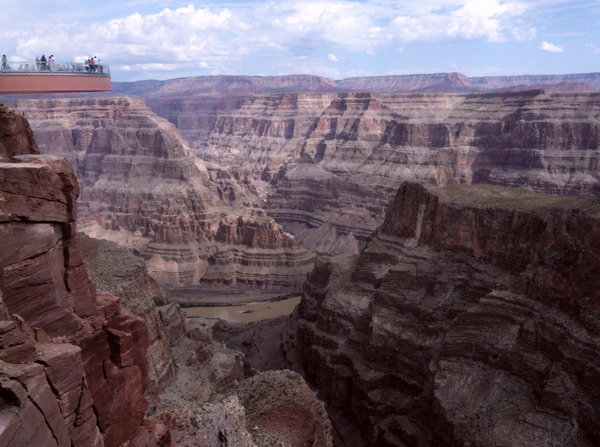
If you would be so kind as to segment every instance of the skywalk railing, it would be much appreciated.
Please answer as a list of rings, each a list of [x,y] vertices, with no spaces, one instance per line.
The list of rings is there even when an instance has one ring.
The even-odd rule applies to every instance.
[[[110,76],[110,70],[108,65],[104,63],[94,64],[85,63],[61,62],[39,62],[7,61],[0,63],[0,74],[5,73],[40,73],[47,74],[52,73],[67,74],[90,75],[88,74]]]

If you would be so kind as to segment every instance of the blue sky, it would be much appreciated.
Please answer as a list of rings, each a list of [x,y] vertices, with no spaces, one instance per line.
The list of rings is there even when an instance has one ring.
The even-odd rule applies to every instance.
[[[110,64],[113,80],[166,79],[184,76],[227,74],[257,75],[314,74],[338,79],[359,76],[459,71],[469,76],[600,72],[600,1],[526,0],[382,0],[362,1],[328,0],[238,1],[211,2],[201,1],[82,0],[76,1],[0,0],[0,51],[11,60],[32,60],[37,55],[53,53],[57,61],[83,60],[85,56],[97,55]]]

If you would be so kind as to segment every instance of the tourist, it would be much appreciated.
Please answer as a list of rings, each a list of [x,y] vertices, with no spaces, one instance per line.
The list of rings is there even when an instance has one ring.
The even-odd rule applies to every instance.
[[[54,58],[51,54],[48,60],[49,71],[54,71]]]
[[[35,59],[36,71],[40,71],[41,62],[38,56],[37,55]]]
[[[44,54],[43,54],[40,59],[41,67],[41,71],[46,71],[47,65],[47,60]]]
[[[6,55],[3,55],[2,58],[2,70],[7,70],[7,66],[8,67]]]

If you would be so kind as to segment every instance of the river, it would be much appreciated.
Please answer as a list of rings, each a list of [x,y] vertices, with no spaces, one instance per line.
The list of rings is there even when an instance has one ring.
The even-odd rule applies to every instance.
[[[248,303],[240,305],[188,307],[182,309],[188,318],[198,318],[221,319],[231,323],[249,323],[291,314],[296,305],[300,302],[301,296],[295,296],[290,298],[284,299],[277,301],[271,301]]]

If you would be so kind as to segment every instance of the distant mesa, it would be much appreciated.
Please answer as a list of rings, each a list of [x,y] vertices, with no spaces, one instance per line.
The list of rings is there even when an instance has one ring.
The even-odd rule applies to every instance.
[[[518,91],[540,88],[553,93],[584,93],[600,91],[600,73],[556,75],[531,75],[480,77],[468,77],[461,73],[435,73],[426,74],[356,77],[339,80],[310,75],[260,76],[202,76],[172,79],[163,81],[149,80],[130,82],[114,82],[113,87],[115,92],[131,95],[141,96],[147,99],[192,99],[197,96],[234,96],[254,94],[315,92],[320,93],[353,92],[391,93],[432,92],[460,93],[479,92]]]

